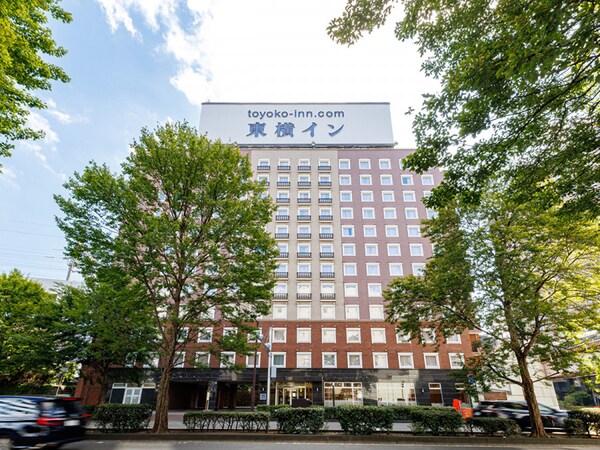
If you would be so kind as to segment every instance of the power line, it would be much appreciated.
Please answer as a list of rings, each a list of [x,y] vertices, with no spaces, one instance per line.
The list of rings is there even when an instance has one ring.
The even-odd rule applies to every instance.
[[[46,237],[48,237],[63,238],[63,236],[47,234],[19,231],[14,230],[0,229],[0,231],[5,232],[15,233],[19,234],[32,235]]]

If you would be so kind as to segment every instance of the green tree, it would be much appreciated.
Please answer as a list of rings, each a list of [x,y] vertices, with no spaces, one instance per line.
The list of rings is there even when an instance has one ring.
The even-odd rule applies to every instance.
[[[65,360],[62,336],[56,325],[59,321],[59,309],[54,295],[46,292],[40,284],[26,278],[17,269],[7,274],[0,274],[0,362],[0,384],[7,385],[33,384],[42,385],[54,376]]]
[[[142,130],[141,137],[132,144],[133,151],[122,166],[122,174],[111,173],[107,167],[91,163],[81,174],[76,173],[65,185],[71,197],[54,196],[65,217],[57,221],[67,238],[67,252],[77,263],[84,274],[92,274],[104,265],[117,265],[144,286],[161,339],[162,376],[157,395],[155,431],[163,432],[168,430],[168,401],[169,381],[175,359],[186,344],[205,328],[227,323],[238,330],[238,336],[269,311],[274,281],[275,242],[264,228],[271,218],[273,207],[261,184],[254,180],[249,160],[232,145],[209,141],[186,123],[176,123],[157,127],[154,131]],[[222,340],[223,345],[240,344],[227,335]]]
[[[118,268],[113,267],[100,269],[94,278],[88,278],[84,286],[80,288],[64,285],[58,293],[61,315],[60,327],[70,346],[71,361],[81,364],[83,377],[86,382],[101,386],[100,402],[106,401],[109,384],[109,369],[115,365],[132,364],[139,362],[148,363],[157,351],[157,333],[151,314],[151,305],[145,294],[145,289]]]
[[[440,207],[459,194],[462,202],[477,203],[489,179],[500,174],[508,175],[514,196],[525,202],[532,191],[543,191],[568,211],[590,211],[597,215],[600,211],[600,132],[600,3],[592,0],[555,0],[507,1],[476,0],[465,2],[422,0],[401,0],[404,16],[395,28],[397,38],[404,41],[415,40],[423,59],[422,68],[425,74],[441,81],[441,91],[426,95],[422,111],[416,115],[413,125],[418,150],[406,159],[407,166],[419,172],[435,167],[447,168],[444,181],[430,199],[430,204]],[[349,0],[342,16],[331,21],[328,30],[331,37],[341,43],[352,44],[365,32],[369,32],[384,23],[397,0]]]
[[[533,383],[548,377],[538,369],[544,364],[559,373],[576,364],[582,366],[582,374],[593,370],[587,357],[591,351],[585,340],[584,331],[600,330],[600,230],[597,222],[572,220],[558,213],[556,207],[539,208],[539,199],[529,204],[519,204],[496,193],[488,193],[477,208],[453,205],[441,210],[439,216],[426,222],[426,232],[434,246],[434,254],[428,263],[422,277],[409,276],[393,280],[384,294],[389,322],[397,324],[399,331],[420,337],[420,328],[426,324],[445,336],[467,329],[480,330],[482,337],[478,355],[465,363],[467,368],[483,386],[501,382],[512,382],[522,387],[532,421],[532,436],[546,436],[541,420]]]
[[[60,57],[66,54],[66,50],[55,43],[50,28],[46,26],[49,18],[66,23],[71,22],[72,16],[59,6],[60,0],[2,0],[0,4],[0,156],[9,156],[15,140],[43,138],[44,133],[38,130],[34,130],[27,126],[27,118],[31,108],[42,109],[47,105],[37,96],[36,91],[51,89],[51,81],[56,80],[63,82],[69,81],[69,76],[59,67],[43,60],[43,56]]]

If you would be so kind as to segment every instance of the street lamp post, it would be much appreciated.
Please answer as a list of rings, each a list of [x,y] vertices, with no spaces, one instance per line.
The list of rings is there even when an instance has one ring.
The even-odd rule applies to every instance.
[[[255,411],[256,395],[256,388],[257,380],[256,382],[257,372],[257,353],[258,347],[257,345],[259,340],[264,345],[267,350],[267,397],[266,401],[268,406],[270,403],[270,395],[271,373],[271,341],[272,331],[270,327],[267,333],[268,340],[269,341],[265,342],[265,337],[261,334],[257,334],[255,341],[254,360],[253,377],[252,388],[251,407],[251,411]]]
[[[270,401],[271,379],[271,358],[272,336],[272,330],[273,329],[269,328],[268,333],[268,343],[263,342],[267,350],[267,356],[268,360],[267,369],[268,369],[267,376],[267,405],[270,405]]]

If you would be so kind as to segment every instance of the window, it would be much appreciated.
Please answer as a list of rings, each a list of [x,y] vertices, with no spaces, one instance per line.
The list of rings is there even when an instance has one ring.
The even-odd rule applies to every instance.
[[[393,184],[392,176],[390,175],[380,175],[380,181],[381,185],[385,185],[388,186]]]
[[[278,225],[276,228],[275,232],[278,236],[279,235],[289,234],[289,229],[287,225]]]
[[[270,164],[270,163],[269,159],[259,159],[258,162],[258,167],[261,168],[269,168]]]
[[[402,191],[403,199],[406,202],[415,202],[416,200],[416,196],[414,191]]]
[[[333,245],[331,244],[320,244],[320,252],[323,253],[333,253]]]
[[[297,248],[297,252],[300,253],[309,253],[311,252],[311,248],[310,244],[309,244],[303,243],[305,244],[298,244]]]
[[[289,191],[278,191],[277,194],[277,199],[286,200],[286,199],[289,200]]]
[[[414,364],[413,355],[412,353],[398,353],[399,367],[401,369],[410,369],[414,368]]]
[[[371,328],[371,341],[373,344],[380,343],[386,343],[385,329],[383,328]]]
[[[394,208],[385,208],[383,209],[384,213],[384,219],[395,219],[397,218],[396,209]]]
[[[288,159],[281,159],[281,157],[278,161],[278,166],[289,167],[290,165],[290,160]]]
[[[321,329],[322,337],[322,343],[336,343],[336,329],[334,328],[323,328]]]
[[[405,208],[405,218],[408,219],[418,219],[418,213],[417,208]]]
[[[330,159],[319,159],[319,160],[318,164],[319,168],[326,167],[330,167],[331,164]]]
[[[379,276],[380,274],[380,267],[379,263],[367,263],[366,266],[367,276]]]
[[[343,252],[343,256],[354,256],[356,255],[355,244],[343,244],[342,248]]]
[[[401,178],[401,184],[404,185],[413,185],[413,179],[412,175],[402,175]]]
[[[400,244],[387,244],[387,252],[388,256],[399,256],[401,255]]]
[[[464,363],[464,355],[461,353],[449,353],[450,367],[452,369],[460,369],[463,367]]]
[[[198,332],[198,342],[211,342],[212,340],[213,328],[205,328],[203,329],[199,329]]]
[[[286,174],[283,175],[278,175],[278,180],[277,178],[278,183],[287,183],[288,186],[290,181],[290,176]]]
[[[418,243],[420,244],[410,244],[409,249],[410,247],[410,255],[413,256],[423,256],[423,248],[422,244]]]
[[[381,284],[379,283],[368,283],[368,297],[381,297],[382,295],[382,291]]]
[[[196,362],[200,367],[205,368],[209,367],[210,355],[208,352],[196,352]]]
[[[320,272],[323,273],[327,273],[331,274],[334,273],[334,264],[330,263],[321,263],[320,266]]]
[[[421,175],[422,184],[425,185],[434,185],[434,179],[433,175],[429,174],[424,174],[426,175]]]
[[[305,208],[299,207],[298,210],[297,215],[307,219],[310,218],[310,210],[309,208]]]
[[[399,343],[411,343],[411,337],[410,333],[405,334],[397,333],[396,334],[396,342]]]
[[[430,402],[432,406],[443,406],[443,402],[442,387],[440,383],[428,383],[428,385],[430,393]]]
[[[341,218],[344,219],[353,219],[353,208],[341,208]]]
[[[446,339],[446,343],[449,344],[460,344],[461,342],[461,338],[460,334],[453,334],[455,335],[448,336]]]
[[[358,297],[358,284],[356,283],[344,283],[344,296],[347,297]]]
[[[311,329],[309,328],[298,328],[297,331],[297,337],[296,339],[297,343],[311,343]]]
[[[427,369],[439,369],[439,358],[437,353],[424,353],[424,357],[425,367]]]
[[[312,311],[311,304],[309,303],[298,303],[297,306],[297,319],[307,319],[307,320],[311,319]]]
[[[297,228],[297,233],[300,234],[310,234],[311,232],[311,227],[308,225],[299,225]]]
[[[339,163],[339,169],[349,169],[351,168],[349,159],[340,159],[338,163]]]
[[[312,358],[310,352],[297,352],[296,357],[296,367],[299,368],[311,368],[311,362]]]
[[[320,225],[320,233],[323,234],[331,234],[333,233],[333,229],[331,225]]]
[[[297,284],[297,292],[300,293],[311,293],[311,283],[301,282]],[[310,272],[310,265],[303,265],[302,268],[305,269],[309,269]]]
[[[433,210],[428,208],[426,211],[427,219],[432,219],[437,217],[439,215]]]
[[[397,237],[399,236],[398,231],[398,227],[395,225],[386,225],[385,228],[386,233],[386,237]]]
[[[366,225],[364,226],[363,227],[363,233],[364,237],[376,237],[377,233],[376,232],[376,227],[373,225]]]
[[[363,170],[367,170],[371,168],[370,160],[368,159],[359,159],[359,169]]]
[[[420,225],[410,225],[408,226],[407,227],[407,233],[409,237],[421,237]]]
[[[389,266],[389,275],[393,277],[403,276],[403,271],[402,264],[400,263],[390,263]]]
[[[359,320],[360,316],[359,311],[359,306],[357,305],[347,305],[346,304],[345,309],[346,320]]]
[[[269,176],[267,175],[260,175],[257,177],[257,181],[260,183],[264,183],[267,187],[269,184]]]
[[[179,342],[183,342],[187,340],[189,335],[189,327],[185,327],[179,330],[178,337],[177,341]]]
[[[320,287],[320,293],[323,294],[334,294],[335,292],[335,284],[333,283],[322,283]]]
[[[384,314],[383,305],[369,305],[370,319],[373,320],[383,320],[384,318]]]
[[[272,311],[272,315],[273,319],[287,319],[287,305],[283,304],[274,304],[273,307]]]
[[[340,175],[339,178],[339,184],[342,185],[351,185],[351,176],[349,175]]]
[[[336,368],[337,366],[337,354],[334,352],[329,352],[325,353],[322,353],[322,367],[325,368]]]
[[[340,194],[340,201],[343,202],[351,202],[352,200],[352,192],[350,191],[341,191]]]
[[[297,272],[302,273],[308,274],[311,273],[311,264],[309,263],[301,263],[297,264]]]
[[[342,228],[342,236],[345,237],[353,237],[355,236],[354,231],[354,226],[352,225],[343,225]]]
[[[347,276],[356,276],[357,274],[357,268],[356,263],[344,263],[343,265],[344,275]]]
[[[379,168],[384,170],[391,169],[391,164],[389,159],[379,159]]]
[[[275,343],[284,343],[286,342],[287,330],[286,328],[273,328],[272,331],[272,342]]]
[[[308,159],[299,159],[298,164],[299,167],[310,167],[310,160]]]
[[[284,255],[289,252],[289,248],[287,243],[278,243],[277,247],[280,255]]]
[[[364,202],[373,202],[374,197],[373,196],[373,192],[371,191],[361,191],[361,200]]]
[[[393,202],[395,201],[394,192],[392,191],[382,191],[382,201],[385,202]]]
[[[360,185],[372,185],[372,179],[371,175],[361,175],[360,178]]]
[[[274,367],[285,368],[286,366],[286,353],[284,352],[273,352],[272,354],[271,352],[272,358],[271,364],[273,368]]]
[[[258,337],[262,334],[260,329],[256,330],[247,332],[247,342],[258,342]]]
[[[423,343],[428,344],[434,344],[436,341],[436,336],[435,332],[436,331],[431,328],[426,328],[422,330],[422,339]]]
[[[227,337],[228,336],[233,337],[237,335],[237,328],[233,327],[224,327],[223,330],[223,337]]]
[[[324,319],[335,319],[335,305],[321,305],[321,318]]]
[[[362,215],[363,219],[375,219],[375,212],[374,208],[362,208]]]
[[[174,359],[173,366],[175,368],[183,368],[185,363],[185,352],[177,352]]]
[[[260,366],[260,360],[261,354],[262,353],[258,352],[255,354],[247,355],[246,360],[246,367],[249,368],[254,368],[255,366],[255,355],[256,357],[256,367],[259,368]]]
[[[348,353],[347,355],[348,363],[348,368],[362,368],[362,353],[358,352],[359,353]]]
[[[276,212],[276,216],[281,216],[286,217],[284,216],[289,216],[289,209],[284,207],[279,207]]]
[[[361,341],[360,328],[346,328],[346,342],[349,343],[360,343]]]
[[[299,191],[298,194],[298,199],[307,200],[305,199],[310,199],[310,191]]]
[[[373,367],[377,369],[388,368],[388,357],[387,353],[381,352],[377,352],[373,353]]]
[[[378,256],[378,244],[365,244],[365,255],[368,256]]]
[[[235,356],[236,356],[235,352],[222,352],[221,354],[221,358],[220,367],[223,368],[230,368],[234,366],[235,364]]]
[[[323,191],[319,191],[319,199],[322,200],[322,203],[331,203],[331,199],[332,199],[330,191],[326,191],[322,190]]]
[[[412,266],[412,274],[416,276],[420,276],[424,275],[425,268],[425,264],[423,263],[413,263]]]

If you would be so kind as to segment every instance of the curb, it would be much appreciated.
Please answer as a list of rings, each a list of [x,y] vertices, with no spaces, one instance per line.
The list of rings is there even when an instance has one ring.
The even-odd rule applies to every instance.
[[[499,446],[514,445],[543,446],[593,446],[597,448],[600,444],[600,440],[592,438],[575,438],[553,437],[546,439],[529,438],[529,437],[512,438],[473,436],[419,436],[400,434],[376,435],[351,435],[331,433],[312,435],[293,435],[287,434],[254,432],[250,433],[188,432],[181,432],[158,433],[158,434],[148,432],[132,433],[86,433],[85,440],[111,441],[115,440],[134,441],[199,441],[286,442],[316,442],[329,443],[333,442],[344,443],[427,444],[461,445],[468,444]]]

